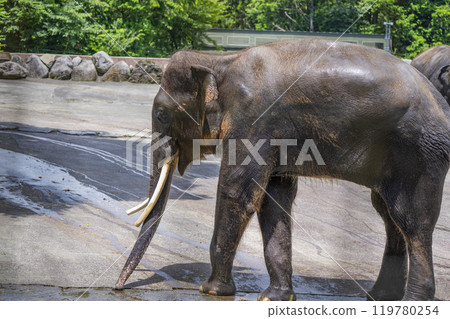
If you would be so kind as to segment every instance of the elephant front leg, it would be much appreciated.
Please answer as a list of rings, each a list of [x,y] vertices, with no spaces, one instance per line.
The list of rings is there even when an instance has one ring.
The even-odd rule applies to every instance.
[[[210,247],[210,256],[212,268],[212,272],[210,278],[202,284],[199,291],[213,295],[234,295],[236,290],[232,275],[232,268],[233,262],[240,239],[253,212],[249,211],[244,208],[232,198],[228,198],[222,195],[218,198],[216,210],[214,232]]]
[[[290,215],[291,211],[291,207],[296,195],[297,189],[297,178],[292,178],[272,177],[266,190],[266,194],[260,211],[258,215],[264,244],[264,254],[266,265],[270,279],[270,286],[258,296],[258,300],[296,300],[296,296],[293,290],[292,283],[292,248],[291,227],[292,223]]]
[[[232,275],[232,270],[233,262],[239,242],[246,227],[254,212],[258,210],[261,205],[264,193],[258,185],[267,185],[263,178],[253,179],[233,178],[233,172],[226,171],[226,173],[221,172],[219,179],[218,193],[217,198],[214,231],[210,247],[210,254],[212,269],[211,277],[200,286],[200,292],[216,295],[226,296],[235,294],[236,290]]]
[[[238,244],[251,215],[242,212],[235,207],[221,212],[221,218],[217,219],[213,236],[210,247],[210,257],[212,268],[212,272],[210,278],[201,285],[200,291],[207,294],[224,296],[235,295],[236,289],[232,275],[232,267]],[[235,206],[231,202],[225,205]]]

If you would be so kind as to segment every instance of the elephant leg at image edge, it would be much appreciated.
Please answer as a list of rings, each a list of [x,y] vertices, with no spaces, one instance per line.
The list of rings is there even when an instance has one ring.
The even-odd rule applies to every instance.
[[[445,176],[441,170],[445,168],[424,167],[421,174],[408,181],[404,173],[401,178],[395,177],[383,187],[381,193],[387,205],[389,215],[402,234],[405,240],[409,259],[409,269],[407,277],[405,293],[402,300],[434,300],[435,286],[432,252],[432,239],[433,231],[439,215]],[[399,276],[404,274],[398,267],[405,267],[398,261],[397,268],[390,271],[397,271]],[[399,298],[403,283],[401,279],[396,290]]]

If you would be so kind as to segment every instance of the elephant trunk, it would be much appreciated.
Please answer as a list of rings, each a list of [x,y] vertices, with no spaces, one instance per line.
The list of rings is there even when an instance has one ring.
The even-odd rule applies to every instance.
[[[148,199],[141,204],[126,213],[134,213],[139,206],[141,210],[145,205],[146,207],[144,212],[136,223],[137,227],[143,222],[139,235],[129,256],[117,281],[113,289],[118,290],[123,290],[126,281],[139,263],[148,247],[157,229],[166,205],[168,199],[172,177],[177,165],[178,158],[176,155],[160,169],[156,169],[157,165],[155,163],[154,166],[156,174],[150,183],[150,193],[151,199]]]

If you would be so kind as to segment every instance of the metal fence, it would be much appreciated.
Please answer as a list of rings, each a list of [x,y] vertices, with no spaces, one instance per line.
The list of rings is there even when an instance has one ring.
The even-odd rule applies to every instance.
[[[334,41],[341,36],[341,33],[307,32],[295,32],[273,31],[240,30],[220,29],[213,29],[206,32],[207,36],[216,42],[216,45],[212,42],[207,43],[204,48],[206,50],[215,50],[217,45],[225,51],[237,51],[246,48],[270,42],[294,39],[311,38],[320,38]],[[376,48],[383,49],[385,44],[385,40],[384,35],[378,34],[358,34],[346,33],[338,41],[357,44]]]

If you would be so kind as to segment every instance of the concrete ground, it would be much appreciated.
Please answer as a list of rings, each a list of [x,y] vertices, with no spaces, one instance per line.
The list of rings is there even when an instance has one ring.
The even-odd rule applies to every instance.
[[[126,162],[126,138],[149,127],[152,102],[158,86],[123,83],[91,83],[45,80],[28,80],[18,81],[0,80],[0,300],[255,300],[258,293],[266,288],[269,281],[263,258],[262,242],[257,221],[254,217],[243,237],[234,265],[234,275],[238,292],[235,297],[220,298],[200,294],[197,287],[209,276],[210,268],[208,248],[212,233],[219,160],[212,157],[197,166],[191,167],[183,177],[175,176],[167,208],[157,233],[141,263],[129,279],[123,292],[111,291],[139,231],[134,225],[137,216],[127,216],[124,211],[147,197],[148,175]],[[348,182],[310,179],[301,179],[293,214],[294,221],[293,250],[294,287],[298,300],[363,300],[377,276],[384,247],[384,226],[370,204],[370,190]],[[450,178],[447,178],[441,214],[434,236],[434,261],[438,299],[450,300],[450,262],[448,250],[450,243]]]

